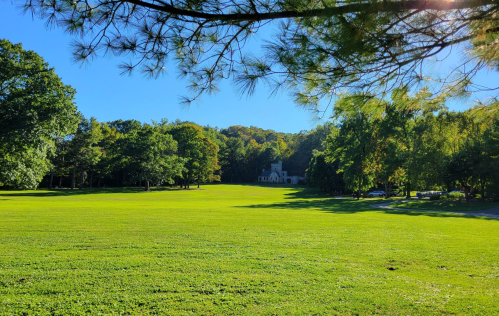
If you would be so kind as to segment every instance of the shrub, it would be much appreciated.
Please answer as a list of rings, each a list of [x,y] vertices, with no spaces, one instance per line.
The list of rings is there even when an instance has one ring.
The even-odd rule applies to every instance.
[[[452,200],[460,200],[465,199],[465,195],[464,193],[454,192],[453,193],[449,193],[447,199]]]
[[[480,199],[482,198],[482,195],[477,193],[476,195],[475,193],[475,198]]]
[[[440,200],[441,196],[439,195],[432,195],[431,197],[430,195],[430,200]]]

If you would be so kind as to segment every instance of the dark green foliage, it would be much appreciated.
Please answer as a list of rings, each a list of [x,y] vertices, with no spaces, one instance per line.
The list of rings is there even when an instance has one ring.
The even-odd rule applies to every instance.
[[[326,162],[327,156],[324,152],[314,151],[314,153],[307,170],[307,181],[310,186],[317,187],[322,191],[324,190],[330,194],[332,194],[335,192],[343,192],[345,189],[343,174],[339,172],[339,161],[330,162]]]
[[[343,177],[346,187],[352,191],[365,192],[375,185],[377,150],[379,149],[376,135],[377,131],[372,117],[347,99],[342,99],[338,104],[336,115],[339,119],[336,128],[329,137],[327,143],[327,153],[328,157],[326,161],[339,163],[339,171],[343,172]]]
[[[182,183],[185,188],[189,187],[190,183],[196,180],[198,184],[202,181],[208,180],[212,181],[219,180],[219,177],[212,174],[219,169],[218,162],[218,146],[203,134],[203,130],[200,126],[190,123],[170,127],[165,126],[166,133],[171,134],[178,144],[177,154],[185,159],[185,163],[182,175]]]
[[[371,100],[367,103],[359,96],[345,96],[336,103],[335,110],[336,126],[327,141],[328,148],[326,152],[328,161],[338,161],[348,189],[364,191],[372,187],[384,187],[384,191],[392,191],[393,186],[402,187],[409,198],[411,190],[428,188],[451,191],[457,189],[465,191],[468,200],[478,191],[484,196],[492,197],[497,195],[499,178],[498,162],[499,144],[498,121],[494,103],[479,110],[483,113],[488,113],[489,119],[484,121],[484,115],[476,115],[477,110],[473,109],[463,112],[450,112],[443,105],[443,99],[434,97],[424,89],[414,96],[409,95],[407,89],[400,89],[393,94],[390,102],[383,100]],[[384,110],[377,107],[374,103],[384,103]]]
[[[64,85],[55,73],[54,69],[49,67],[39,55],[32,51],[25,51],[20,44],[15,45],[6,40],[0,40],[0,185],[22,188],[35,188],[44,175],[50,170],[50,157],[55,149],[54,140],[74,131],[77,125],[78,117],[77,109],[73,103],[75,92],[70,86]]]
[[[193,123],[177,121],[168,123],[165,119],[147,126],[133,120],[99,123],[93,119],[89,120],[82,119],[77,132],[64,140],[60,140],[60,144],[54,164],[55,185],[73,187],[80,185],[84,187],[103,186],[133,186],[145,184],[144,172],[137,169],[139,165],[134,159],[147,150],[132,150],[138,134],[142,135],[144,129],[153,129],[156,133],[172,135],[178,146],[175,156],[186,159],[182,175],[174,177],[174,183],[187,187],[194,182],[200,183],[217,181],[232,182],[255,182],[263,168],[269,168],[271,163],[283,160],[284,168],[292,175],[304,176],[314,149],[324,149],[324,142],[330,130],[330,124],[319,126],[314,130],[301,132],[297,134],[279,133],[254,127],[233,126],[221,130],[207,126],[203,127]],[[155,184],[167,184],[171,182],[168,177],[149,179]],[[48,186],[52,177],[48,175],[43,184]]]
[[[134,130],[126,136],[126,149],[124,153],[128,161],[128,165],[133,172],[130,175],[132,180],[144,181],[146,191],[148,191],[151,183],[158,184],[165,182],[170,184],[174,182],[174,178],[182,175],[182,171],[185,170],[184,165],[186,159],[178,157],[174,154],[177,150],[177,142],[173,139],[171,135],[161,133],[158,129],[148,125],[144,125],[139,129]]]
[[[240,182],[244,176],[243,173],[245,169],[245,163],[244,142],[240,138],[230,137],[225,144],[224,151],[222,154],[223,159],[222,166],[223,169],[222,180],[228,182]]]
[[[220,158],[221,164],[222,180],[226,182],[255,182],[263,169],[270,169],[270,164],[282,160],[284,170],[287,170],[289,175],[295,175],[304,176],[306,170],[312,157],[313,150],[323,150],[325,140],[330,131],[330,123],[327,123],[323,126],[319,125],[317,128],[311,131],[302,131],[297,134],[278,133],[272,130],[265,130],[255,127],[232,126],[221,130],[220,134],[227,137],[220,146]]]

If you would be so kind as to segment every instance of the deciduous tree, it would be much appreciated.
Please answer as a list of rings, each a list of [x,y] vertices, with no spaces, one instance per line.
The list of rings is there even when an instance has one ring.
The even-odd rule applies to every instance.
[[[19,43],[15,45],[6,40],[0,40],[0,184],[20,188],[35,188],[50,168],[49,156],[53,153],[55,138],[62,137],[75,130],[78,122],[78,113],[73,101],[76,91],[68,85],[64,85],[53,69],[37,54],[32,51],[25,51]]]

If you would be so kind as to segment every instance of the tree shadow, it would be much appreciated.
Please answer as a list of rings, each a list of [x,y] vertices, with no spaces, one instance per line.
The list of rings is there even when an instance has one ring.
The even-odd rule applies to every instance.
[[[91,189],[87,188],[83,189],[73,189],[75,190],[67,189],[39,190],[37,191],[0,191],[0,196],[3,197],[57,197],[76,196],[85,195],[106,194],[129,193],[149,193],[144,190],[144,187],[120,187],[118,188],[97,188]],[[176,191],[181,190],[185,190],[178,187],[154,187],[148,192]]]
[[[244,186],[264,188],[272,188],[287,189],[291,192],[283,194],[288,198],[294,198],[298,199],[309,198],[323,198],[331,195],[318,191],[318,188],[312,188],[308,186],[304,185],[293,184],[273,183],[275,184],[269,183],[233,183],[240,186]]]
[[[239,208],[258,208],[279,209],[304,210],[315,211],[338,214],[352,214],[366,212],[382,212],[387,214],[400,215],[437,217],[444,218],[448,217],[463,218],[471,218],[483,220],[492,220],[497,221],[498,219],[487,217],[480,217],[471,215],[439,212],[423,210],[406,210],[384,209],[371,207],[370,205],[380,203],[386,203],[386,200],[365,200],[343,199],[325,198],[319,199],[305,198],[310,195],[307,191],[302,194],[298,193],[289,195],[288,199],[296,199],[296,200],[280,203],[260,204],[236,206]],[[298,200],[299,196],[302,199]]]
[[[301,189],[309,189],[311,188],[304,185],[294,184],[274,183],[269,183],[249,182],[245,182],[243,183],[220,183],[218,184],[227,185],[234,185],[245,186],[273,188],[284,188]]]

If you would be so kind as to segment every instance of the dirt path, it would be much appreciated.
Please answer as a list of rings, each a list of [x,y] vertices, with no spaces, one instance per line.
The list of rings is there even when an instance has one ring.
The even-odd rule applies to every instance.
[[[478,211],[472,212],[451,212],[447,211],[429,210],[417,209],[399,208],[391,206],[391,205],[410,201],[408,200],[402,200],[400,201],[394,201],[386,203],[374,204],[370,205],[371,207],[383,209],[398,210],[407,211],[430,212],[449,213],[467,215],[471,216],[486,217],[497,219],[499,219],[499,207],[494,208],[487,210]]]

